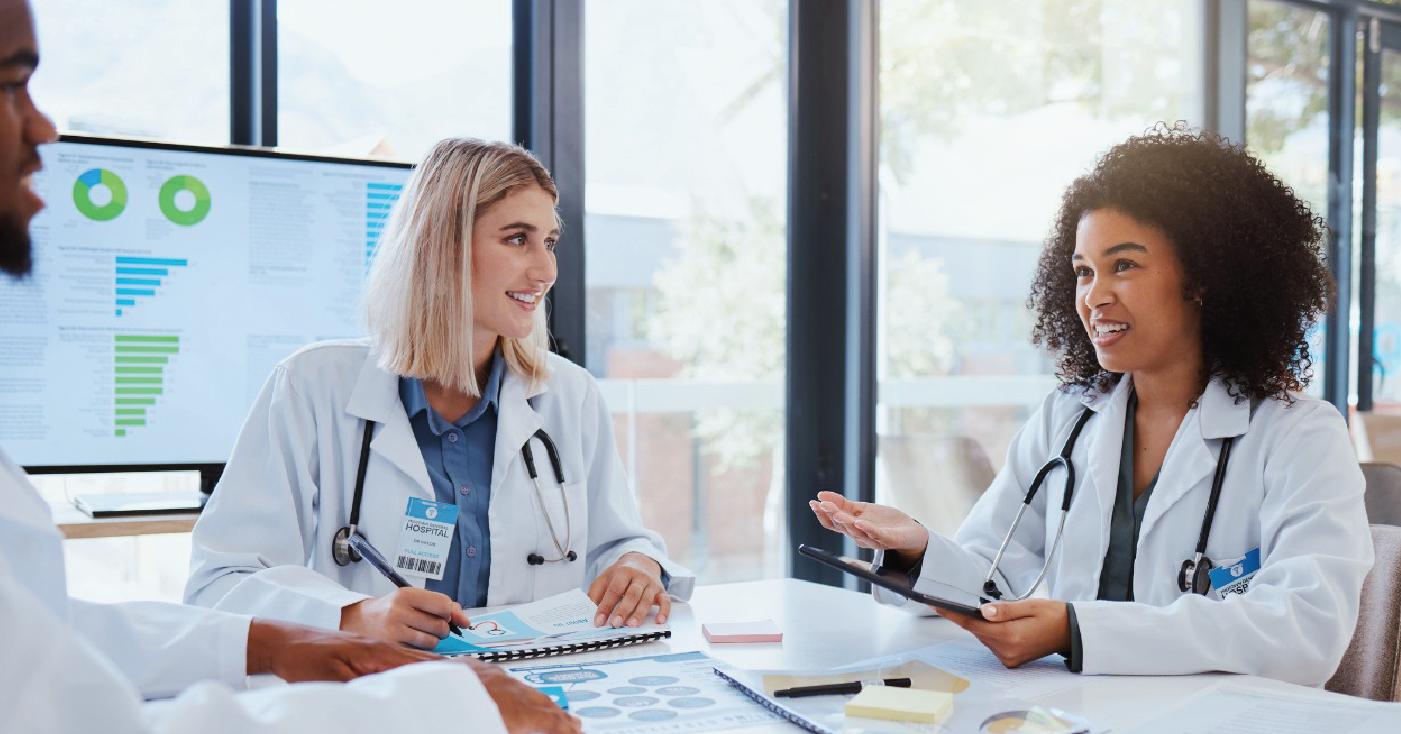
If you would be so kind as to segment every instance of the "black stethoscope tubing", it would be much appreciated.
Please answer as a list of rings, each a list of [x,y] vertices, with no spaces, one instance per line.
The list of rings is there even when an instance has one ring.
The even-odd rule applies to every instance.
[[[531,437],[540,441],[546,452],[549,463],[560,490],[565,512],[566,528],[565,542],[561,544],[549,512],[545,506],[537,472],[528,438],[521,451],[526,470],[532,481],[534,489],[553,542],[559,555],[555,558],[545,558],[538,553],[528,553],[526,560],[529,565],[542,565],[547,562],[571,562],[577,559],[577,554],[572,548],[572,517],[569,506],[561,458],[553,441],[543,429],[537,429]],[[349,541],[351,537],[359,534],[358,527],[365,480],[368,466],[369,450],[376,422],[366,419],[358,461],[356,481],[354,487],[348,525],[338,530],[332,541],[332,558],[338,565],[345,566],[361,560],[361,556]]]
[[[983,595],[989,599],[1000,600],[1002,595],[994,580],[1001,560],[1023,516],[1048,474],[1057,467],[1064,468],[1066,473],[1059,524],[1051,547],[1038,577],[1025,594],[1016,596],[1014,600],[1021,600],[1030,596],[1045,578],[1055,552],[1059,545],[1074,489],[1075,473],[1071,457],[1075,444],[1085,424],[1095,412],[1087,406],[1079,415],[1059,454],[1046,462],[1036,474],[1024,497],[1023,501],[994,558],[983,586]],[[1234,437],[1228,437],[1223,440],[1212,482],[1211,490],[1193,557],[1183,561],[1177,584],[1181,591],[1205,595],[1210,589],[1209,571],[1215,566],[1205,554],[1229,459]]]

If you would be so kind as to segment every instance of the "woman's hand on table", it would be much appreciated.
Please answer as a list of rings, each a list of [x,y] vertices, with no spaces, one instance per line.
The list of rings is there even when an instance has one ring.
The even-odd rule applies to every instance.
[[[669,616],[671,607],[670,598],[662,582],[662,569],[658,562],[640,553],[632,552],[626,554],[597,577],[589,587],[588,597],[599,606],[594,621],[596,626],[633,627],[639,626],[655,604],[658,608],[656,623],[664,623]]]

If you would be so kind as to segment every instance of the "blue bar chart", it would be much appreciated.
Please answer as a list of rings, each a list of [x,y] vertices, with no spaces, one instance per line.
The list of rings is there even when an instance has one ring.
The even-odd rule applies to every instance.
[[[367,269],[373,258],[375,248],[394,204],[398,199],[403,188],[403,184],[368,182],[366,193],[367,220],[366,265]]]
[[[138,298],[155,296],[164,279],[169,277],[171,268],[186,267],[188,263],[187,259],[116,256],[115,261],[115,315],[121,317],[125,310],[135,306]]]

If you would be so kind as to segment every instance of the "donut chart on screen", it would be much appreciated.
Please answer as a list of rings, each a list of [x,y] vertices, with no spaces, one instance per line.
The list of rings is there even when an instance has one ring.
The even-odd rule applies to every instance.
[[[128,200],[128,194],[123,180],[113,172],[100,168],[92,168],[79,175],[75,181],[73,189],[73,200],[78,211],[90,220],[99,221],[109,221],[120,215],[124,209]],[[93,190],[100,185],[104,186],[110,194],[110,198],[103,204],[98,204],[93,201]]]
[[[168,179],[162,186],[158,195],[159,208],[168,220],[177,225],[192,226],[202,221],[210,211],[211,205],[210,193],[202,181],[190,175],[177,175]],[[177,202],[177,196],[183,192],[187,192],[193,196],[193,206],[183,210]]]

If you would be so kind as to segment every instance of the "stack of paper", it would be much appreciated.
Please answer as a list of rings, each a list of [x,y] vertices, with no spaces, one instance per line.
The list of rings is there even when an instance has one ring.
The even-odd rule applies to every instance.
[[[1153,721],[1133,730],[1134,734],[1257,734],[1261,732],[1327,732],[1331,734],[1394,734],[1401,731],[1401,704],[1385,703],[1314,691],[1284,692],[1231,684],[1217,684],[1186,700],[1182,705]]]

